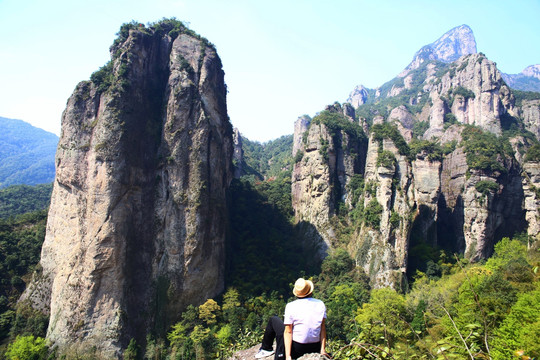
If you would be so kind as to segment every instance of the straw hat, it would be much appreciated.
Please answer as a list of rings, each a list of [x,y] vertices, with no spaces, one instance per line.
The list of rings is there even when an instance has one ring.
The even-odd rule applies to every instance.
[[[295,283],[293,291],[293,294],[297,297],[302,298],[308,296],[313,292],[314,286],[312,282],[313,281],[302,279],[304,278],[299,278]]]

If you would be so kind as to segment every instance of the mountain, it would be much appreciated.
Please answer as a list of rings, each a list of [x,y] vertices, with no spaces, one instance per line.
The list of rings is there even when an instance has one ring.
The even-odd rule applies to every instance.
[[[415,54],[413,60],[402,73],[397,76],[403,77],[408,74],[408,72],[418,68],[426,61],[440,61],[446,63],[450,63],[457,60],[462,56],[477,53],[476,42],[472,30],[469,26],[464,24],[450,30],[444,34],[434,42],[423,47]]]
[[[55,155],[58,139],[56,135],[35,127],[23,121],[0,117],[0,188],[16,184],[22,184],[33,185],[53,182],[55,174]]]
[[[512,91],[505,82],[495,63],[476,51],[476,43],[470,27],[463,25],[449,31],[433,43],[425,46],[416,53],[412,61],[397,77],[374,90],[356,87],[347,100],[356,106],[353,112],[349,104],[334,104],[312,119],[299,118],[295,126],[294,140],[296,155],[292,178],[292,198],[296,221],[312,224],[316,229],[322,243],[330,249],[345,247],[353,258],[364,270],[375,287],[391,286],[404,289],[417,271],[427,271],[427,263],[438,264],[442,252],[449,256],[457,252],[473,263],[491,256],[495,244],[503,237],[525,232],[533,242],[540,238],[539,193],[540,156],[536,156],[540,138],[540,94]]]
[[[531,65],[524,69],[521,73],[517,74],[508,74],[502,73],[502,77],[511,88],[524,91],[529,91],[540,92],[540,64],[535,65]]]
[[[213,45],[174,19],[165,19],[148,27],[135,22],[124,24],[111,48],[111,61],[93,74],[89,80],[79,83],[68,101],[62,120],[62,132],[57,155],[57,174],[48,215],[48,223],[39,269],[20,300],[50,316],[47,338],[63,352],[70,349],[95,347],[106,358],[118,358],[132,338],[144,345],[148,333],[163,336],[188,305],[199,304],[223,291],[224,285],[226,223],[227,219],[226,192],[232,177],[232,128],[227,115],[225,82],[221,61]]]

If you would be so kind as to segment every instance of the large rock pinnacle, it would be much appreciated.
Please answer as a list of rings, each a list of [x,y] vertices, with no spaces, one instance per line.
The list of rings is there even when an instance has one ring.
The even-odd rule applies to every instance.
[[[56,157],[57,172],[49,213],[47,231],[40,263],[42,271],[36,275],[22,298],[51,315],[47,337],[61,348],[72,346],[95,347],[109,356],[117,356],[133,337],[141,344],[149,330],[162,334],[188,304],[200,303],[220,292],[224,285],[225,193],[231,178],[232,131],[227,114],[225,85],[221,62],[213,46],[174,20],[165,20],[151,28],[129,24],[122,27],[119,38],[112,47],[112,61],[92,76],[92,80],[80,83],[69,100],[62,118],[62,133]]]

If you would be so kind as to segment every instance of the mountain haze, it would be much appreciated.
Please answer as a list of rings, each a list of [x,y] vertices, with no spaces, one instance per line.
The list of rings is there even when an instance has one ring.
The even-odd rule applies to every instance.
[[[53,182],[55,174],[55,164],[54,160],[58,139],[56,135],[35,127],[23,121],[0,117],[0,188],[11,185],[20,184],[33,185]]]
[[[524,91],[529,91],[540,92],[540,64],[535,65],[531,65],[524,69],[521,73],[517,74],[510,74],[502,73],[502,77],[511,88]]]

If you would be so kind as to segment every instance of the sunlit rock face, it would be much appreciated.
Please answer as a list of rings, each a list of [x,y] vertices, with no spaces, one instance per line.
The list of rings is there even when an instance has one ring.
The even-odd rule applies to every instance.
[[[117,356],[133,337],[141,344],[149,330],[163,333],[187,305],[200,303],[222,291],[224,284],[226,209],[226,190],[232,177],[232,130],[227,116],[226,91],[221,62],[213,46],[204,39],[181,27],[165,24],[158,28],[132,28],[111,47],[113,60],[104,73],[78,85],[69,100],[62,117],[62,132],[56,156],[57,170],[40,264],[41,268],[22,298],[51,316],[46,337],[61,348],[70,346],[95,347],[108,356]]]

